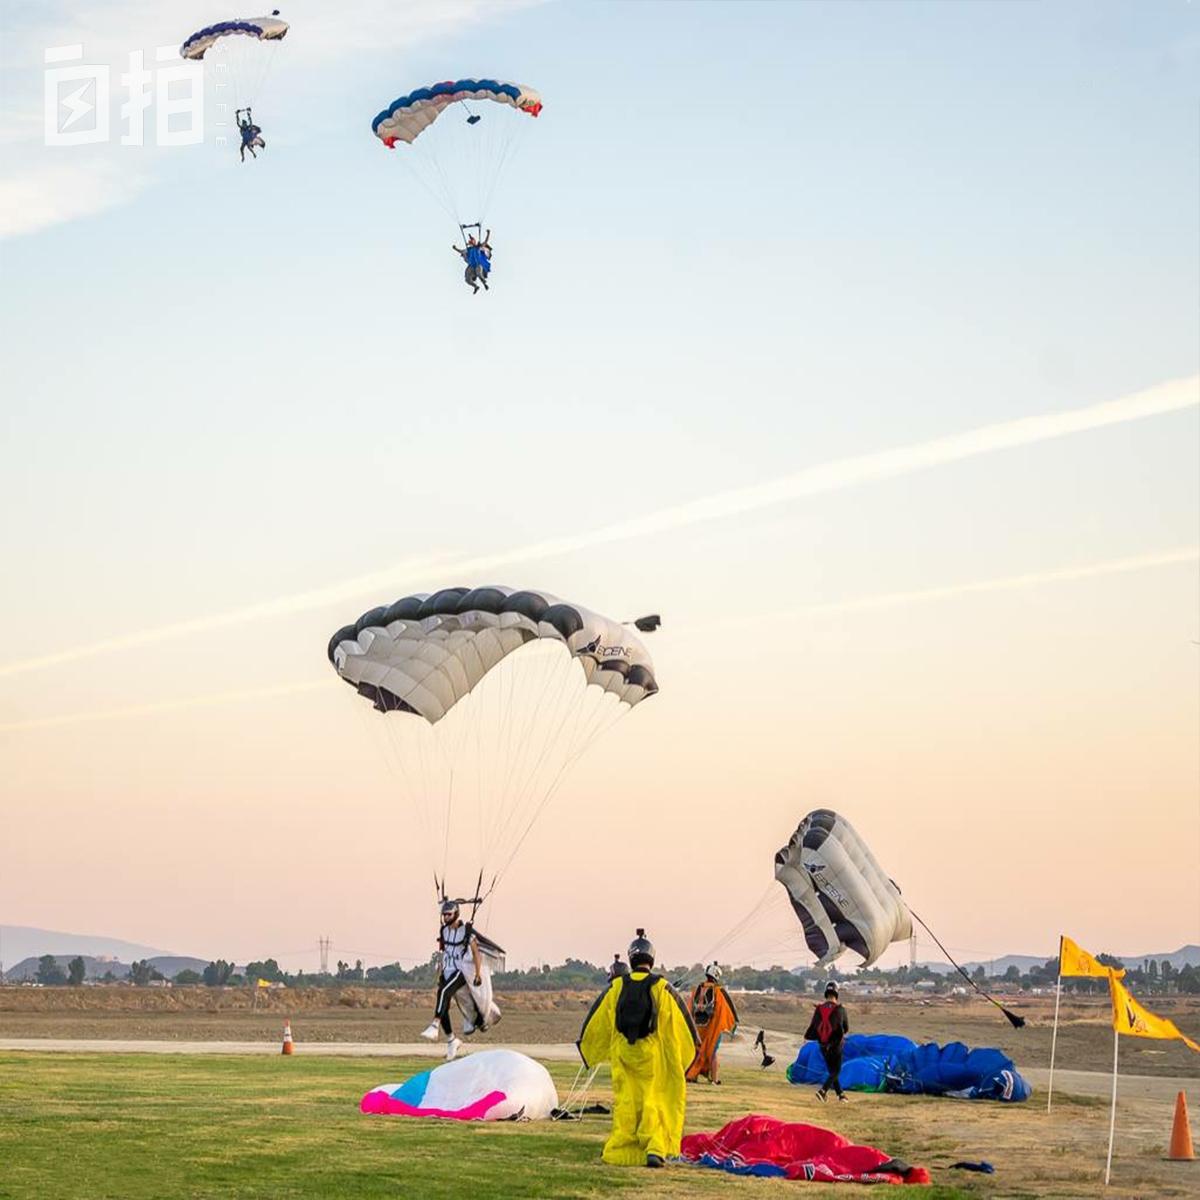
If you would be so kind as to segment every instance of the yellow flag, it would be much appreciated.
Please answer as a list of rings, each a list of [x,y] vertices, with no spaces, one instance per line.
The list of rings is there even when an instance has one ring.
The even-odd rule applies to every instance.
[[[257,988],[270,988],[270,981],[260,977],[257,981]]]
[[[1143,1007],[1113,973],[1109,980],[1113,1009],[1113,1027],[1119,1034],[1156,1039],[1177,1039],[1183,1041],[1192,1050],[1200,1052],[1200,1045],[1186,1036],[1168,1019],[1154,1014]]]
[[[1124,968],[1110,968],[1101,963],[1092,955],[1082,948],[1069,937],[1061,936],[1060,941],[1059,972],[1063,977],[1088,977],[1109,978],[1110,972],[1121,978],[1125,973]]]

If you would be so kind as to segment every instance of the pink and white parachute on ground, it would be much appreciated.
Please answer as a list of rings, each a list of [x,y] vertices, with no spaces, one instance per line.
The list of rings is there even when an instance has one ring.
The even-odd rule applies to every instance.
[[[548,1119],[559,1103],[553,1080],[544,1066],[525,1055],[511,1050],[498,1049],[475,1052],[457,1060],[420,1073],[402,1083],[380,1085],[363,1096],[359,1110],[367,1114],[491,1121]]]

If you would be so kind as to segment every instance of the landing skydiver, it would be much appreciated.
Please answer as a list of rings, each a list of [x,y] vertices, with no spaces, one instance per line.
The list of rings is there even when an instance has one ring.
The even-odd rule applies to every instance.
[[[482,982],[482,962],[477,938],[473,926],[461,919],[458,903],[447,898],[441,904],[441,924],[437,940],[441,958],[441,968],[436,994],[434,1019],[420,1035],[425,1040],[436,1041],[441,1033],[447,1038],[446,1055],[447,1061],[455,1058],[461,1048],[461,1040],[454,1035],[450,1017],[450,1005],[456,993],[468,983],[463,969],[469,953],[473,968],[473,985],[478,988]],[[464,1028],[464,1033],[468,1034],[474,1031],[473,1025],[471,1029]]]

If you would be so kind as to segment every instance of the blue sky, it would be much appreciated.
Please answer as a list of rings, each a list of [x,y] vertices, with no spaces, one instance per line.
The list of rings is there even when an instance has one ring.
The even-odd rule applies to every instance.
[[[2,242],[6,435],[0,448],[1,547],[20,584],[0,598],[0,619],[35,643],[79,643],[287,595],[424,555],[471,556],[583,529],[841,458],[1127,395],[1198,370],[1197,6],[1193,4],[541,4],[431,7],[342,4],[339,30],[311,4],[284,7],[292,29],[258,113],[270,148],[244,167],[229,148],[64,150],[11,140],[6,185],[70,164],[72,189],[130,175],[89,213]],[[1195,408],[604,550],[536,563],[530,582],[619,612],[661,608],[685,628],[867,595],[1015,575],[1194,546],[1198,538]],[[1113,692],[1139,684],[1166,713],[1190,713],[1197,572],[1187,564],[1040,593],[1020,609],[951,607],[923,628],[902,621],[885,638],[897,685],[988,641],[1009,639],[1005,696],[1077,711],[1080,746],[1099,738],[1097,682],[1045,648],[1111,646]],[[492,293],[472,298],[448,246],[457,232],[370,133],[370,118],[392,98],[423,82],[479,72],[533,84],[545,98],[491,215],[497,254]],[[274,630],[247,663],[236,651],[265,632],[180,643],[4,685],[0,720],[79,710],[320,676],[322,632],[385,596],[369,595]],[[818,695],[863,645],[858,626],[837,630],[824,653],[794,643],[752,666],[756,746],[778,814],[804,810],[796,790],[868,786],[812,764],[803,788],[776,708],[810,671]],[[218,14],[181,5],[91,5],[88,29],[116,48],[173,41]],[[17,131],[40,112],[42,27],[21,29],[5,105]],[[24,804],[49,786],[74,794],[62,736],[20,747]],[[1195,748],[1184,730],[1171,745],[1165,811],[1195,823]],[[877,690],[868,657],[857,698],[858,758],[895,712],[864,700]],[[695,645],[663,644],[700,710]],[[633,735],[630,752],[667,777],[673,755]],[[58,5],[53,32],[65,41],[84,26],[72,5]],[[1150,647],[1169,635],[1161,676],[1138,676]],[[1076,685],[1050,701],[1039,669]],[[123,925],[110,931],[153,941],[159,933]],[[12,919],[52,923],[29,903]],[[995,950],[1014,948],[998,914]],[[132,721],[119,734],[135,745],[146,731]],[[686,704],[663,727],[685,727]]]

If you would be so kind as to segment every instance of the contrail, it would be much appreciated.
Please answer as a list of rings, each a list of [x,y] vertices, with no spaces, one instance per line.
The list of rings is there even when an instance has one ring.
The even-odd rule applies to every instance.
[[[214,706],[230,703],[290,696],[312,691],[330,686],[330,678],[253,689],[235,690],[132,706],[72,713],[0,723],[0,732],[15,732],[51,728],[59,726],[148,716],[176,711],[188,708]]]
[[[393,567],[331,585],[226,612],[140,631],[0,665],[0,678],[54,665],[275,616],[315,609],[366,594],[421,586],[435,567],[441,579],[479,577],[498,568],[551,558],[593,547],[635,539],[779,505],[792,500],[901,476],[991,453],[1190,408],[1200,405],[1200,374],[1164,383],[1112,401],[1075,409],[999,423],[913,445],[834,460],[765,483],[724,491],[576,534],[561,535],[505,551],[455,559],[444,556],[410,560]]]
[[[932,588],[866,595],[843,600],[797,607],[793,609],[685,626],[663,626],[672,634],[708,633],[720,629],[737,627],[748,621],[758,622],[882,609],[974,594],[1014,590],[1054,583],[1068,582],[1177,564],[1200,562],[1200,547],[1183,547],[1167,551],[1050,570],[946,585]]]
[[[757,622],[871,610],[979,593],[1011,590],[1200,561],[1200,547],[1184,547],[1178,549],[1039,572],[941,586],[932,588],[870,595],[772,613],[742,615],[735,619],[686,625],[670,625],[663,636],[687,636]],[[265,688],[228,691],[134,706],[59,715],[0,723],[0,733],[34,730],[73,724],[147,716],[195,707],[290,696],[334,687],[332,675],[324,679],[301,681]]]

